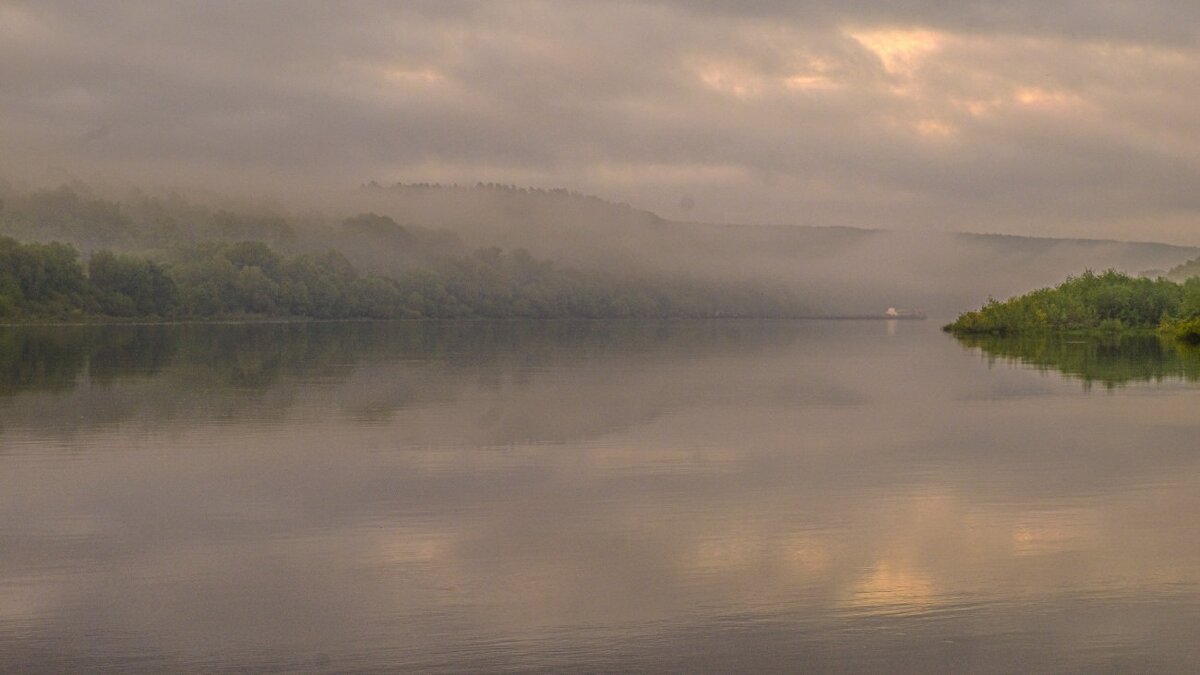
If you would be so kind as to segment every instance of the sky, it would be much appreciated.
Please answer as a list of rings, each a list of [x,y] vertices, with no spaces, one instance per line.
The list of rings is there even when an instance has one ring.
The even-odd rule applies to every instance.
[[[1159,240],[1200,245],[1200,3],[1157,0],[885,0],[513,1],[356,2],[0,0],[0,174],[12,181],[44,181],[63,177],[302,196],[377,182],[501,183],[577,190],[646,208],[672,219],[718,222],[833,225]]]

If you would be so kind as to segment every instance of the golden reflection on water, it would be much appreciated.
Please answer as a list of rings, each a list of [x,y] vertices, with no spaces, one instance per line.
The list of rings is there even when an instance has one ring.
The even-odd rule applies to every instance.
[[[285,670],[291,653],[321,652],[372,668],[569,669],[602,661],[616,669],[658,669],[687,657],[780,655],[778,666],[801,664],[797,646],[864,670],[887,670],[901,651],[932,671],[949,668],[967,656],[948,648],[1017,654],[1033,669],[1102,667],[1115,655],[1163,665],[1190,662],[1192,643],[1155,636],[1187,634],[1200,612],[1200,458],[1194,454],[1194,416],[1200,393],[1185,377],[1093,392],[1035,365],[995,370],[932,326],[842,322],[792,325],[688,324],[560,334],[549,328],[477,342],[471,331],[421,338],[397,328],[293,328],[295,362],[270,369],[271,341],[248,341],[232,375],[185,335],[173,354],[127,379],[27,382],[0,397],[0,644],[11,658],[45,658],[28,635],[51,636],[62,650],[81,649],[113,635],[143,637],[105,643],[114,669],[136,662],[180,668],[214,652],[228,654],[231,669],[258,653]],[[1139,362],[1112,350],[1102,352],[1126,374]],[[204,367],[206,388],[191,386]]]

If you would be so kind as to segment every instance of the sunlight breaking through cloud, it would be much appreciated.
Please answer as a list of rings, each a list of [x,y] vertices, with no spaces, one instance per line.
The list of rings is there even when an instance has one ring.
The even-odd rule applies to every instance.
[[[658,2],[596,5],[534,0],[495,4],[372,6],[293,3],[284,26],[274,10],[254,5],[231,6],[225,13],[164,11],[155,3],[131,2],[98,10],[93,4],[56,0],[0,6],[0,142],[5,148],[3,174],[38,177],[54,170],[84,177],[99,173],[135,182],[196,183],[219,190],[299,193],[389,179],[472,183],[482,180],[574,188],[686,219],[752,222],[835,224],[948,229],[967,226],[981,231],[1114,237],[1135,226],[1140,236],[1186,242],[1200,216],[1190,187],[1200,180],[1199,144],[1200,51],[1180,34],[1193,11],[1151,3],[1133,17],[1104,1],[1076,20],[1066,8],[1000,16],[969,6],[901,9],[826,3],[791,5]],[[1002,193],[963,190],[959,182],[975,175],[1011,186]],[[1082,173],[1067,160],[1086,146],[1094,172]],[[681,192],[707,195],[685,213],[679,207]],[[100,141],[80,143],[98,129],[110,130]],[[894,195],[866,204],[857,195]]]
[[[936,52],[945,41],[945,36],[938,32],[926,29],[872,29],[868,30],[849,31],[848,35],[878,58],[885,71],[892,75],[911,77],[923,64],[927,57]]]

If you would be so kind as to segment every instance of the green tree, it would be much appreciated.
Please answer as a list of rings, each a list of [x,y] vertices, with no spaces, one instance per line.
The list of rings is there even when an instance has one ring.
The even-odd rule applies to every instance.
[[[178,303],[178,295],[176,285],[162,266],[146,258],[129,255],[120,255],[107,251],[96,251],[89,259],[89,280],[98,292],[101,312],[116,316],[167,316],[173,313]]]

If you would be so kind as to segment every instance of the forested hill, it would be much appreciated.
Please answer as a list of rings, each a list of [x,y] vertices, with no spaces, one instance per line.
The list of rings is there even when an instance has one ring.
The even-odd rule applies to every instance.
[[[1200,254],[1200,248],[1157,243],[925,231],[905,232],[869,228],[778,225],[725,225],[668,221],[646,211],[560,190],[535,190],[504,186],[374,185],[359,192],[371,210],[399,221],[444,225],[473,243],[526,248],[536,255],[578,266],[706,275],[710,278],[767,281],[793,287],[814,305],[833,312],[868,313],[892,305],[918,307],[948,316],[984,302],[988,297],[1013,295],[1034,287],[1048,285],[1088,269],[1112,269],[1154,277]]]
[[[142,318],[295,317],[324,318],[581,318],[741,316],[784,317],[814,314],[794,292],[776,285],[717,282],[696,277],[566,267],[533,256],[523,249],[472,248],[448,231],[399,224],[388,217],[366,212],[331,223],[319,217],[295,218],[268,211],[214,209],[179,198],[137,195],[115,202],[89,193],[84,187],[67,187],[26,193],[7,192],[0,204],[0,320],[69,319],[97,316]]]
[[[918,308],[945,318],[981,304],[988,298],[1014,295],[1093,268],[1154,276],[1200,255],[1200,249],[1165,244],[935,232],[902,232],[868,228],[684,223],[665,220],[647,211],[572,192],[503,186],[371,185],[330,201],[323,213],[193,200],[176,195],[125,194],[119,198],[97,194],[77,184],[24,192],[0,186],[0,234],[22,241],[59,241],[75,246],[84,262],[93,250],[110,250],[147,255],[160,261],[173,247],[214,242],[262,241],[283,256],[340,252],[359,272],[397,279],[418,270],[452,272],[482,249],[527,250],[532,258],[559,271],[648,288],[667,285],[741,294],[775,295],[807,314],[874,314],[890,306]]]
[[[371,182],[358,193],[362,205],[373,210],[386,210],[398,206],[404,210],[406,220],[444,228],[494,228],[499,233],[514,224],[536,227],[541,225],[562,227],[580,225],[626,226],[641,227],[669,222],[652,212],[592,195],[556,188],[549,189],[490,183],[480,183],[470,186],[423,183],[413,184],[398,183],[387,187]]]

